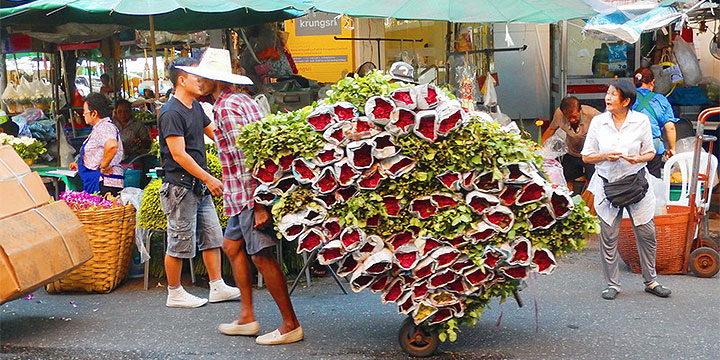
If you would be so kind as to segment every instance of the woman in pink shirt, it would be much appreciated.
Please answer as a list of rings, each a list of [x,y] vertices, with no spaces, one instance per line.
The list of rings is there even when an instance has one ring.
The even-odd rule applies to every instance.
[[[83,184],[83,190],[89,193],[97,193],[104,194],[108,192],[116,196],[123,187],[124,170],[119,166],[123,156],[123,147],[119,137],[119,131],[110,118],[112,111],[108,100],[104,95],[97,93],[91,93],[85,99],[83,115],[86,123],[92,127],[92,131],[82,146],[77,163],[70,163],[70,170],[77,170]]]

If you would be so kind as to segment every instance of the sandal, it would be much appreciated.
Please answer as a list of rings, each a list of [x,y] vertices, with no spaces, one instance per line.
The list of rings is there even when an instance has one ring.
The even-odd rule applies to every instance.
[[[603,290],[603,292],[601,294],[602,298],[606,300],[613,300],[617,297],[618,293],[619,293],[617,289],[609,287],[607,289]]]
[[[665,298],[669,297],[672,293],[670,289],[662,285],[657,284],[655,287],[649,288],[651,287],[645,287],[645,292],[647,292],[659,297]]]

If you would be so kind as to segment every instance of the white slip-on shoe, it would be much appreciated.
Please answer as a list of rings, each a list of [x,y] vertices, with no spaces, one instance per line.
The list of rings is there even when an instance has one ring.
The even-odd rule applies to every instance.
[[[231,323],[223,323],[218,326],[218,330],[223,334],[232,336],[237,335],[250,336],[257,335],[260,331],[260,327],[258,322],[256,321],[250,323],[238,325],[237,320]]]
[[[267,334],[260,336],[256,338],[256,343],[260,345],[272,345],[287,344],[297,342],[303,340],[304,334],[301,325],[299,327],[285,334],[280,334],[279,329]]]
[[[212,285],[209,294],[209,302],[213,303],[231,300],[238,299],[240,296],[240,291],[238,288],[229,286],[222,281],[221,281],[216,285]]]
[[[167,307],[185,308],[196,308],[202,306],[206,304],[208,300],[204,298],[197,297],[185,291],[183,287],[180,287],[176,289],[168,289],[168,294],[166,304]]]

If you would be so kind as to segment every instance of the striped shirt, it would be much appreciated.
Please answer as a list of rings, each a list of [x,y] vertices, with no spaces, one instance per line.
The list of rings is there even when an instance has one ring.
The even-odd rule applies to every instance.
[[[254,206],[253,195],[257,185],[256,180],[252,178],[251,170],[246,168],[245,153],[237,146],[236,141],[242,131],[242,127],[261,119],[257,102],[248,95],[236,91],[231,87],[227,87],[219,96],[215,103],[213,110],[216,127],[214,132],[216,145],[218,149],[218,155],[222,165],[223,197],[225,215],[230,216],[238,214],[246,208],[251,210]]]

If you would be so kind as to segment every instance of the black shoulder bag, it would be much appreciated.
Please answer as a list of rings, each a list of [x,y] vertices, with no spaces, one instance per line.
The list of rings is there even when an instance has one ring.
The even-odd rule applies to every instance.
[[[604,189],[606,197],[614,207],[623,208],[636,203],[643,199],[649,187],[645,173],[645,167],[644,167],[635,174],[632,174],[613,182],[608,182],[608,180],[602,177],[604,184]]]

